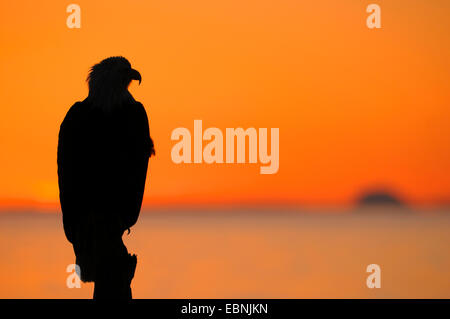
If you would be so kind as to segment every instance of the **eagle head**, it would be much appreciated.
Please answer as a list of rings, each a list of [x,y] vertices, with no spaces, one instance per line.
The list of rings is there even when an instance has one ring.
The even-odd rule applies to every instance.
[[[120,105],[127,100],[134,100],[128,89],[128,87],[132,80],[138,80],[140,85],[142,79],[140,73],[136,70],[132,68],[130,63],[126,58],[119,56],[107,58],[96,64],[91,68],[87,78],[89,89],[89,94],[88,99],[96,106],[109,109],[109,108]]]

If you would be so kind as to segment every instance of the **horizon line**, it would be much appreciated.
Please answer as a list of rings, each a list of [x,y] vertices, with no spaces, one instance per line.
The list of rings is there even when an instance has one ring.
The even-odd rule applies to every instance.
[[[252,211],[259,210],[263,212],[279,210],[287,212],[291,211],[301,212],[311,211],[309,212],[334,211],[351,211],[360,208],[387,207],[395,207],[400,209],[415,210],[426,209],[424,210],[450,209],[450,202],[439,201],[417,204],[406,203],[402,205],[392,205],[380,203],[374,204],[361,204],[357,202],[348,203],[344,204],[340,203],[323,202],[319,203],[305,203],[290,201],[266,201],[262,202],[252,201],[224,201],[220,202],[200,202],[196,203],[182,202],[144,204],[141,208],[141,213],[166,212],[194,211],[203,212],[218,212],[226,210],[233,211]],[[59,202],[33,202],[27,201],[27,205],[15,204],[8,205],[0,204],[0,214],[10,214],[31,213],[54,214],[62,213]]]

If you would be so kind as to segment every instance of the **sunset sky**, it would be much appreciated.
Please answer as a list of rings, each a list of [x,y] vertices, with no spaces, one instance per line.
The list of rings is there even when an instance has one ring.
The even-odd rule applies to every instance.
[[[350,204],[361,191],[373,188],[390,188],[414,205],[431,205],[450,200],[450,18],[450,0],[398,0],[394,1],[332,0],[302,1],[295,0],[265,1],[210,0],[120,1],[47,1],[3,1],[0,5],[1,46],[0,109],[0,209],[29,207],[55,210],[59,208],[56,166],[56,150],[59,126],[70,106],[87,96],[86,77],[90,66],[109,56],[124,55],[142,75],[142,84],[131,83],[130,90],[135,98],[143,103],[149,116],[151,133],[156,145],[156,157],[151,159],[144,202],[144,206],[181,204],[291,203],[315,206]],[[280,165],[278,173],[273,175],[259,175],[260,164],[174,164],[171,159],[171,131],[184,126],[192,131],[195,119],[203,120],[203,127],[234,128],[280,128]],[[381,6],[382,29],[368,29],[366,8],[372,2]],[[66,8],[72,2],[81,6],[81,29],[68,29]]]

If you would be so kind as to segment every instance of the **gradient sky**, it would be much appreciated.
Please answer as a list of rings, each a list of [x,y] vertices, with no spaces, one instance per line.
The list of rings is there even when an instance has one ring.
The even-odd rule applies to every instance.
[[[5,1],[0,4],[1,45],[0,110],[0,207],[58,207],[56,149],[59,126],[69,106],[87,96],[86,76],[90,66],[109,56],[123,54],[144,77],[141,86],[131,84],[130,91],[146,107],[150,120],[151,133],[156,143],[157,156],[151,159],[144,204],[149,205],[254,202],[285,202],[312,205],[346,205],[362,190],[373,187],[388,187],[415,204],[430,204],[450,198],[450,18],[450,1],[443,0],[364,1],[360,0],[276,1],[199,0],[131,1],[91,1],[73,1],[81,6],[81,29],[68,29],[66,7],[71,1]],[[189,164],[177,165],[172,163],[170,134],[175,127],[186,127],[193,131],[193,119],[203,119],[203,127],[257,127],[280,127],[280,169],[276,175],[259,175],[259,164]],[[365,26],[367,4],[378,3],[382,10],[382,30],[370,30]]]

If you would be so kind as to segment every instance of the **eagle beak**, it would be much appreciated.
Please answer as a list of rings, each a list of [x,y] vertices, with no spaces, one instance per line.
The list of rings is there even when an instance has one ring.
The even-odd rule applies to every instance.
[[[134,80],[138,80],[139,82],[139,86],[142,80],[140,73],[136,70],[135,69],[131,69],[131,79]]]

